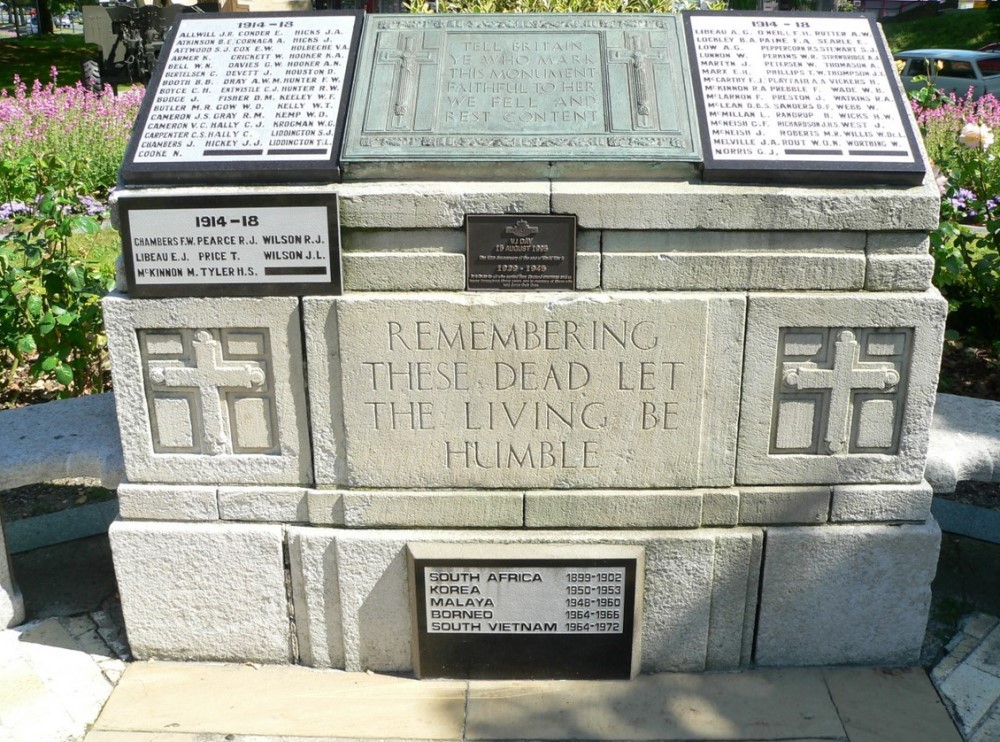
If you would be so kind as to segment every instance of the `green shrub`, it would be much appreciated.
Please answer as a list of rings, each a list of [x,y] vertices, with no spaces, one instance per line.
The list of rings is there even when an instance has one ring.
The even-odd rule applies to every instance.
[[[102,390],[107,363],[100,299],[114,284],[113,271],[71,253],[68,240],[75,232],[96,232],[100,226],[94,217],[72,214],[75,192],[71,189],[49,190],[42,195],[33,213],[16,215],[9,225],[10,230],[0,240],[0,385],[11,386],[26,370],[30,378],[47,380],[56,385],[60,397]]]

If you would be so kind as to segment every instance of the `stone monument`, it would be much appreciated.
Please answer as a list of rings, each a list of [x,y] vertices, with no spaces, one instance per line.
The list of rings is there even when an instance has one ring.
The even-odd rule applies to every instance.
[[[136,657],[267,662],[456,677],[629,678],[640,672],[723,670],[755,665],[907,664],[919,657],[940,538],[923,472],[946,308],[932,285],[927,233],[936,225],[938,198],[877,26],[859,16],[694,13],[687,15],[370,16],[332,14],[180,20],[131,145],[115,207],[125,240],[123,290],[104,302],[128,481],[110,534],[129,638]],[[163,150],[180,155],[142,159],[162,104],[191,124]],[[211,124],[235,102],[251,116],[232,130],[249,153],[211,154],[201,144],[231,130]],[[296,90],[255,119],[256,83],[236,73],[244,63]],[[184,39],[213,50],[216,68],[187,73]],[[831,69],[857,55],[861,81],[839,82]],[[318,73],[297,72],[298,55],[322,67]],[[351,102],[344,117],[327,112],[336,100]],[[284,147],[265,137],[313,142]],[[803,65],[820,70],[800,86]],[[275,134],[288,119],[300,133]]]

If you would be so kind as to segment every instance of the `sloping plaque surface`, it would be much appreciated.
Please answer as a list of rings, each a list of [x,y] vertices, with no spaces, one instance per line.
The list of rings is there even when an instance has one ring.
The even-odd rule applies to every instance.
[[[760,14],[692,12],[684,14],[705,155],[704,179],[713,180],[823,184],[834,182],[881,184],[919,184],[923,179],[925,167],[885,43],[873,19],[843,14]]]
[[[540,164],[634,162],[667,164],[700,161],[700,150],[680,18],[672,15],[513,14],[495,15],[374,16],[368,19],[359,62],[357,87],[350,112],[344,156],[345,177],[400,174],[407,170],[406,163],[424,163],[412,172],[428,173],[427,163],[447,163],[453,171],[474,163],[481,178],[484,162],[521,163],[517,172],[547,174]],[[539,164],[534,170],[523,163]]]
[[[228,184],[288,182],[329,182],[339,180],[338,161],[363,12],[349,12],[180,15],[167,39],[137,121],[121,173],[125,184]]]

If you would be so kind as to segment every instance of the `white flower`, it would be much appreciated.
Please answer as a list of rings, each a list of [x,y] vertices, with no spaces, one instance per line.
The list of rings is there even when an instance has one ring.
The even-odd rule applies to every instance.
[[[994,135],[986,125],[970,123],[964,126],[958,138],[960,143],[970,148],[987,150],[994,142]]]

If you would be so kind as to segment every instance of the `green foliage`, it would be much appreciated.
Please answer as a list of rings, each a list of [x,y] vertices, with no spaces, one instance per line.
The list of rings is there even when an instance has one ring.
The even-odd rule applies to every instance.
[[[977,100],[942,95],[929,85],[911,94],[915,113],[928,154],[935,166],[937,183],[941,192],[940,225],[931,236],[931,246],[936,265],[934,282],[948,300],[952,314],[949,320],[950,327],[987,344],[1000,340],[1000,183],[1000,143],[994,134],[1000,126],[1000,101],[989,95]]]
[[[698,7],[698,0],[438,0],[436,12],[449,13],[553,13],[576,12],[612,13],[626,12],[641,13],[668,13]],[[435,11],[430,0],[411,0],[407,6],[411,13],[430,13]],[[713,9],[724,9],[725,1],[713,3]]]
[[[935,16],[897,22],[886,22],[881,25],[893,52],[925,48],[977,49],[986,44],[998,40],[996,24],[991,21],[990,11],[985,9],[971,9],[960,11],[941,13]]]
[[[100,228],[94,217],[70,214],[70,208],[76,193],[71,189],[52,189],[43,194],[34,214],[15,216],[9,230],[0,240],[0,363],[0,383],[8,386],[26,364],[30,377],[49,380],[58,386],[60,397],[101,390],[107,362],[100,299],[114,284],[113,272],[72,252],[68,242],[74,233],[94,233]]]

